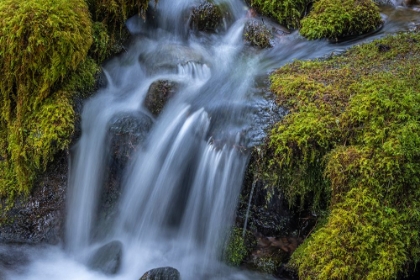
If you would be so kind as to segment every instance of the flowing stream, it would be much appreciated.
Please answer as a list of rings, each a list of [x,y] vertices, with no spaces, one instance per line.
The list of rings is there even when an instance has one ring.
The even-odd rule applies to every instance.
[[[271,277],[230,268],[222,262],[223,251],[234,217],[250,149],[261,141],[269,124],[261,124],[261,111],[267,111],[271,103],[260,90],[269,71],[295,59],[320,58],[339,53],[361,40],[334,45],[324,41],[309,42],[299,36],[297,32],[277,38],[274,47],[266,50],[257,50],[245,44],[242,33],[246,22],[249,18],[247,7],[241,0],[213,1],[223,5],[229,15],[218,32],[213,34],[192,31],[187,16],[192,7],[201,2],[194,0],[160,0],[154,11],[155,21],[146,23],[136,17],[129,20],[127,26],[134,36],[126,52],[104,64],[106,85],[85,103],[82,115],[82,134],[73,151],[70,175],[65,240],[65,249],[54,247],[24,249],[32,261],[24,267],[6,274],[6,279],[61,279],[87,279],[91,280],[110,279],[138,279],[149,269],[170,265],[180,271],[182,279],[271,279]],[[133,114],[151,120],[152,126],[145,139],[136,149],[123,172],[121,183],[121,194],[115,204],[113,219],[102,228],[98,211],[102,190],[108,174],[107,164],[113,152],[109,140],[110,125],[115,117]],[[112,241],[118,241],[122,246],[122,263],[117,275],[109,276],[90,269],[86,265],[97,248]],[[177,84],[176,94],[170,99],[158,117],[153,116],[143,105],[149,88],[155,81],[168,80]],[[409,15],[418,16],[418,12],[399,7],[384,10],[385,28],[363,41],[410,28]]]

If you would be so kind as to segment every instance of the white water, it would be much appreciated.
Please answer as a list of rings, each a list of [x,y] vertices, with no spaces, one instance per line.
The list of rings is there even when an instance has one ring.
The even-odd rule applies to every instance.
[[[201,1],[159,0],[156,13],[156,26],[149,26],[135,18],[128,21],[128,28],[137,36],[126,53],[105,64],[107,86],[98,91],[84,106],[82,117],[82,135],[74,150],[71,164],[66,225],[65,250],[55,247],[27,249],[30,260],[29,264],[17,270],[6,272],[5,277],[12,280],[53,279],[82,279],[91,280],[114,279],[138,279],[149,269],[164,266],[173,266],[180,271],[183,279],[262,279],[267,276],[257,275],[227,267],[221,260],[223,249],[229,229],[233,222],[235,210],[248,157],[247,148],[256,143],[252,112],[264,99],[256,94],[254,87],[260,75],[264,75],[270,70],[296,58],[305,59],[324,56],[342,51],[351,44],[331,45],[324,41],[308,42],[295,33],[282,39],[273,49],[257,52],[245,46],[242,39],[242,33],[247,17],[246,5],[241,1],[214,1],[226,3],[232,18],[216,35],[196,34],[189,30],[188,21],[182,15],[188,14],[190,8]],[[125,170],[121,196],[118,201],[116,217],[111,227],[103,230],[102,238],[95,238],[93,232],[98,230],[98,204],[107,174],[106,164],[109,157],[108,134],[110,121],[117,115],[136,112],[151,115],[142,105],[150,85],[156,80],[169,80],[177,82],[180,86],[175,97],[170,100],[161,114],[154,122],[152,129]],[[89,269],[86,265],[90,255],[100,246],[112,240],[120,240],[123,245],[122,266],[117,275],[111,277]],[[389,24],[389,30],[402,29]]]

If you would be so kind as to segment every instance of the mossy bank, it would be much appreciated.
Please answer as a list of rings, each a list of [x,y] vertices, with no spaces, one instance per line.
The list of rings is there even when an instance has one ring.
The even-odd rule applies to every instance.
[[[303,208],[311,207],[315,212],[321,213],[326,210],[330,213],[324,225],[318,228],[293,255],[290,265],[297,269],[300,279],[393,279],[410,271],[419,260],[420,194],[420,74],[418,67],[420,60],[420,33],[407,33],[387,37],[367,44],[354,47],[344,54],[327,60],[297,61],[277,70],[272,76],[272,89],[277,95],[277,103],[289,109],[289,113],[272,131],[266,151],[267,155],[265,172],[272,185],[281,189],[287,196],[291,205],[299,205]]]
[[[4,205],[11,206],[18,195],[28,195],[37,176],[45,171],[48,164],[60,150],[65,150],[72,140],[76,116],[73,102],[75,98],[85,98],[93,89],[95,77],[99,70],[98,64],[118,50],[115,45],[121,44],[116,38],[122,39],[124,21],[130,16],[143,13],[149,1],[128,1],[118,0],[112,1],[90,0],[49,0],[41,1],[33,0],[25,1],[3,0],[0,4],[0,68],[3,75],[0,89],[0,198],[6,198]]]

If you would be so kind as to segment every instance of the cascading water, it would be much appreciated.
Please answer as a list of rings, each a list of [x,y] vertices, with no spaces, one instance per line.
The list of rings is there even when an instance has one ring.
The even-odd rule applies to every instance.
[[[200,0],[159,0],[152,23],[133,17],[126,24],[133,36],[131,44],[125,53],[108,62],[103,68],[107,84],[85,103],[82,115],[82,136],[73,149],[70,174],[66,225],[65,252],[56,247],[41,249],[23,248],[33,261],[23,269],[8,271],[5,277],[12,280],[53,279],[66,280],[137,279],[149,269],[164,266],[173,266],[180,271],[183,279],[264,279],[269,276],[257,275],[229,268],[220,261],[227,235],[232,224],[250,147],[261,141],[264,124],[260,124],[257,116],[268,103],[258,92],[259,76],[294,59],[308,59],[340,52],[355,42],[333,45],[324,41],[308,42],[295,33],[281,38],[272,49],[256,52],[243,44],[242,35],[248,14],[245,3],[240,0],[216,0],[216,4],[222,3],[229,16],[217,34],[205,34],[191,31],[186,17],[192,7],[199,4]],[[137,115],[153,123],[151,130],[131,158],[123,173],[120,196],[116,204],[111,224],[106,227],[101,226],[98,210],[102,190],[108,174],[107,164],[111,155],[109,135],[113,121],[123,115]],[[111,277],[89,269],[86,265],[97,248],[116,240],[122,244],[122,262],[118,273]],[[177,84],[177,91],[156,119],[143,105],[148,91],[152,83],[163,80],[171,81]],[[375,36],[407,29],[407,25],[395,19],[395,24],[387,23],[384,29]]]
[[[127,279],[154,267],[171,265],[181,271],[182,279],[225,278],[234,272],[220,272],[223,265],[219,262],[224,244],[231,225],[248,157],[246,149],[250,142],[246,134],[250,124],[249,108],[252,98],[249,91],[257,72],[249,69],[258,61],[243,55],[242,31],[245,21],[239,17],[223,35],[216,35],[204,44],[200,44],[200,36],[184,41],[189,29],[175,21],[173,9],[183,12],[189,8],[193,1],[178,2],[160,1],[158,10],[160,30],[150,33],[150,27],[143,28],[140,24],[128,23],[132,30],[141,34],[129,52],[104,67],[107,74],[107,87],[101,91],[85,105],[83,113],[82,137],[77,145],[72,164],[66,237],[67,250],[79,260],[88,260],[95,242],[103,244],[112,240],[119,240],[123,245],[124,257],[120,274]],[[173,80],[181,85],[176,95],[172,98],[156,121],[146,140],[135,154],[125,173],[118,209],[118,215],[111,229],[103,240],[92,240],[92,232],[95,225],[97,207],[103,182],[106,158],[107,133],[111,119],[116,115],[138,111],[149,114],[142,106],[150,84],[158,80]],[[232,14],[245,13],[244,4],[237,1],[236,5],[230,4]],[[121,73],[120,64],[126,64],[126,70]]]

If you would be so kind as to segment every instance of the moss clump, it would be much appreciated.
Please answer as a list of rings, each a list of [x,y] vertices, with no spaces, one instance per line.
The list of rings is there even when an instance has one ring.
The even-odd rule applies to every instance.
[[[336,40],[341,37],[348,36],[359,35],[373,31],[381,24],[381,19],[378,7],[370,0],[320,0],[315,3],[313,9],[306,18],[301,21],[301,27],[300,32],[305,38],[312,39],[327,38]]]
[[[283,189],[292,203],[299,199],[302,204],[311,204],[314,209],[330,206],[331,214],[325,226],[315,232],[305,245],[305,250],[298,250],[293,258],[302,279],[393,279],[406,271],[410,264],[420,260],[419,239],[420,217],[420,112],[420,72],[417,67],[420,62],[420,34],[412,33],[393,36],[352,48],[344,55],[325,61],[295,62],[276,71],[272,77],[272,89],[278,96],[278,102],[289,109],[290,113],[273,129],[267,151],[271,157],[265,169],[275,185]]]
[[[229,237],[228,243],[225,250],[225,258],[228,264],[234,266],[238,266],[243,263],[244,259],[248,256],[252,249],[255,245],[256,241],[254,236],[250,232],[246,231],[244,238],[243,233],[243,229],[236,227],[234,227],[231,232],[230,239]]]
[[[86,3],[82,0],[65,0],[25,1],[3,0],[0,4],[0,34],[0,67],[3,77],[0,87],[1,98],[0,119],[0,145],[1,149],[0,170],[0,196],[5,196],[11,200],[15,195],[23,193],[27,195],[38,171],[44,170],[47,163],[51,161],[55,152],[66,147],[73,129],[73,110],[70,105],[70,92],[57,90],[69,79],[67,74],[78,72],[80,66],[84,61],[92,41],[91,34],[92,27]]]
[[[284,25],[288,28],[292,28],[295,29],[300,27],[300,21],[303,17],[306,11],[308,4],[312,2],[312,0],[250,0],[251,6],[264,15],[271,17],[275,19],[280,23]]]

